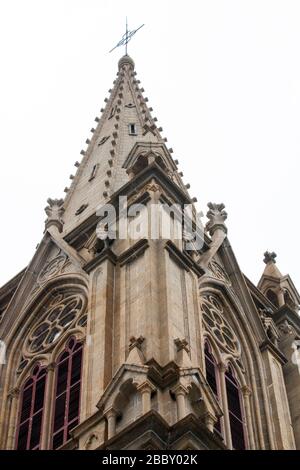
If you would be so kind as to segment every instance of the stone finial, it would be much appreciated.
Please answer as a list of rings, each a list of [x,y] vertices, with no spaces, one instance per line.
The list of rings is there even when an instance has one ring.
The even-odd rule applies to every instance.
[[[264,260],[263,260],[265,264],[267,264],[271,262],[275,264],[276,263],[276,259],[277,255],[275,252],[271,252],[267,251],[264,254]]]
[[[207,224],[206,225],[206,229],[212,236],[215,231],[215,230],[220,229],[227,233],[227,228],[225,224],[225,220],[227,219],[227,212],[224,210],[225,206],[223,203],[219,204],[211,203],[211,201],[208,205],[209,210],[207,213],[207,217],[209,220]]]
[[[143,343],[145,339],[143,336],[140,336],[137,338],[133,336],[130,339],[129,350],[133,350],[131,349],[136,348],[141,349]]]
[[[118,65],[119,71],[126,65],[133,70],[135,65],[133,60],[132,59],[132,58],[127,55],[124,55],[119,61]]]
[[[62,218],[63,215],[65,210],[63,207],[64,201],[63,199],[52,199],[50,198],[47,200],[48,206],[46,206],[45,211],[48,217],[47,218],[45,222],[45,227],[46,229],[50,227],[51,226],[55,226],[58,228],[59,232],[61,232],[63,227],[64,222]]]
[[[185,338],[181,339],[180,338],[176,338],[175,340],[174,338],[174,342],[176,346],[178,352],[182,350],[185,350],[188,354],[189,352],[189,347],[188,342]]]

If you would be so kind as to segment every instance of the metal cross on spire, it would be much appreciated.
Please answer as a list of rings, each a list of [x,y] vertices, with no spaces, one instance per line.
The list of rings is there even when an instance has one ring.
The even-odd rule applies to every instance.
[[[128,43],[137,31],[141,29],[144,25],[144,24],[137,28],[137,29],[130,31],[129,32],[128,27],[127,16],[126,18],[126,31],[122,38],[113,49],[112,49],[108,52],[111,52],[117,48],[123,45],[125,45],[125,55],[127,55],[127,45]]]

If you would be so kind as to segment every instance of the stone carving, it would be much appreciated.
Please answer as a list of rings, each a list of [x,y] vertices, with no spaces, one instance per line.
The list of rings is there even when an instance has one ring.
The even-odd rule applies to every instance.
[[[270,315],[272,315],[272,309],[268,308],[263,308],[265,309],[259,309],[260,318],[261,318],[265,331],[270,341],[276,345],[277,346],[278,345],[278,341],[279,335],[277,329],[273,320]]]
[[[270,252],[266,251],[264,254],[264,260],[263,260],[265,264],[268,264],[269,262],[276,263],[276,259],[277,255],[275,252]]]
[[[188,354],[189,352],[189,347],[188,342],[185,338],[181,339],[177,338],[173,340],[176,346],[178,352],[182,350],[185,350]]]
[[[223,203],[219,204],[211,203],[211,201],[208,205],[209,211],[207,212],[207,216],[209,220],[207,224],[206,225],[206,230],[212,235],[217,228],[224,230],[226,234],[227,233],[227,229],[225,223],[226,218],[227,220],[227,212],[223,209],[225,209],[225,205]]]
[[[60,251],[58,255],[47,263],[40,273],[37,279],[38,283],[41,284],[45,283],[49,278],[53,277],[58,274],[61,273],[66,264],[68,259],[66,255]]]
[[[63,207],[64,201],[63,199],[52,199],[50,198],[47,200],[48,206],[46,206],[45,211],[48,217],[45,222],[45,227],[46,229],[50,227],[51,226],[56,226],[60,233],[62,231],[64,222],[62,218],[63,215],[65,210]]]
[[[227,228],[225,224],[225,220],[227,219],[227,214],[224,210],[225,206],[221,202],[221,204],[208,203],[209,211],[207,212],[207,216],[209,220],[205,228],[209,233],[211,237],[211,242],[208,249],[200,257],[199,264],[204,271],[207,273],[208,265],[211,261],[217,252],[224,241],[227,235]]]
[[[45,352],[51,349],[55,344],[60,336],[69,328],[73,327],[76,323],[78,319],[82,317],[86,309],[86,299],[84,295],[80,293],[71,293],[66,292],[62,293],[56,293],[51,300],[45,307],[41,313],[39,322],[31,329],[25,343],[25,355],[30,356],[34,355],[41,351]]]
[[[284,322],[279,325],[278,329],[280,330],[281,334],[281,336],[291,335],[295,334],[295,330],[293,328],[287,320],[284,321]]]
[[[214,277],[230,285],[231,285],[231,282],[229,277],[225,271],[216,261],[212,260],[209,264],[208,267]]]
[[[224,317],[225,310],[220,300],[214,294],[206,294],[201,299],[201,306],[205,328],[212,334],[215,340],[222,349],[236,357],[240,356],[241,351],[239,342],[232,328]]]
[[[97,433],[94,432],[90,434],[84,446],[86,450],[90,450],[96,448],[99,444],[98,445],[99,439],[99,437]]]
[[[141,350],[143,342],[144,342],[145,338],[142,336],[137,337],[139,338],[135,338],[133,335],[130,339],[129,350],[130,351],[135,348],[139,348],[137,349]]]

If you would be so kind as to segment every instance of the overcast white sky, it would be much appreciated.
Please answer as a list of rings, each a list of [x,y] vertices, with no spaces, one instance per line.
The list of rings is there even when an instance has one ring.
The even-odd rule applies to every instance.
[[[29,263],[43,232],[47,197],[63,197],[76,161],[99,111],[117,73],[117,61],[123,53],[121,49],[108,53],[123,34],[126,13],[132,30],[142,23],[146,25],[130,43],[129,53],[135,61],[138,75],[170,146],[174,149],[174,158],[178,158],[185,183],[191,183],[191,195],[198,197],[198,208],[206,212],[206,202],[225,202],[228,213],[229,238],[243,271],[256,283],[264,269],[263,254],[266,249],[277,251],[278,266],[284,274],[288,272],[300,289],[299,255],[296,245],[299,235],[300,77],[300,2],[288,0],[185,0],[127,0],[0,0],[0,46],[1,50],[0,101],[1,156],[0,175],[1,236],[0,241],[1,259],[0,286]]]

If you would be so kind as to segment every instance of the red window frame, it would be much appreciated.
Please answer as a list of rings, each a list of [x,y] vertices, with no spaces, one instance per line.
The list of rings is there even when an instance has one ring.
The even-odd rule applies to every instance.
[[[226,392],[228,408],[230,425],[231,431],[231,437],[233,449],[238,450],[245,450],[247,446],[245,427],[243,404],[239,385],[233,370],[230,365],[225,373]]]
[[[40,449],[42,433],[44,409],[44,404],[47,375],[46,367],[42,367],[38,363],[33,369],[30,377],[25,382],[22,388],[20,404],[20,408],[16,436],[16,441],[15,448],[18,450],[36,450]]]
[[[81,388],[83,349],[83,344],[72,337],[69,340],[64,351],[59,356],[56,368],[55,391],[55,398],[53,410],[52,437],[52,449],[56,449],[69,440],[70,436],[70,432],[79,422],[80,410]]]

